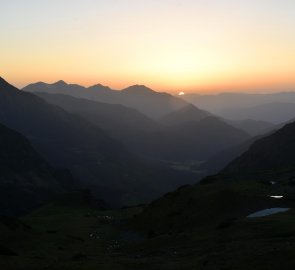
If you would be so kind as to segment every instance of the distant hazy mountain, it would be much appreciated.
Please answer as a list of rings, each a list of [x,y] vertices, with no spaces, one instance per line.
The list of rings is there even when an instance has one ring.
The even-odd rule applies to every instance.
[[[101,85],[97,85],[87,88],[78,85],[68,84],[62,81],[52,84],[47,84],[41,82],[29,85],[22,90],[29,92],[36,92],[57,93],[71,95],[76,97],[89,99],[93,101],[106,102],[104,103],[120,104],[137,110],[152,118],[160,118],[169,113],[186,106],[188,103],[183,100],[166,93],[158,93],[142,85],[135,85],[122,90],[123,91],[117,91]]]
[[[44,202],[58,192],[63,192],[72,187],[74,182],[70,174],[67,174],[65,179],[63,179],[62,174],[55,170],[35,151],[27,139],[20,134],[0,124],[0,215],[12,215],[24,213],[39,204]]]
[[[85,186],[93,185],[100,188],[102,187],[115,190],[117,195],[113,198],[118,202],[122,203],[146,201],[154,197],[158,194],[166,191],[178,185],[183,181],[182,177],[176,178],[176,174],[172,171],[165,168],[147,164],[138,160],[138,159],[131,155],[117,142],[104,133],[100,128],[74,115],[68,113],[64,110],[54,105],[49,104],[38,97],[32,94],[20,91],[2,79],[0,81],[0,122],[18,131],[26,136],[31,142],[37,151],[43,155],[51,164],[57,167],[62,167],[69,168],[81,181]],[[105,199],[107,193],[103,192],[100,196]]]
[[[189,94],[182,96],[182,98],[200,108],[223,117],[235,120],[243,120],[248,119],[278,123],[287,121],[294,117],[295,92],[283,92],[285,93],[263,94],[254,94],[232,93],[227,93],[212,95]]]
[[[295,92],[278,92],[280,93],[262,94],[257,94],[235,93],[223,93],[214,95],[198,94],[194,93],[180,96],[185,100],[201,108],[217,114],[225,109],[232,108],[243,108],[252,107],[264,104],[271,103],[295,103]]]
[[[245,120],[225,120],[227,123],[233,126],[246,132],[252,136],[256,136],[259,135],[264,134],[276,128],[276,125],[273,124],[269,122],[264,121],[260,121],[256,120],[247,119]]]
[[[288,121],[295,117],[295,103],[269,103],[267,104],[263,104],[248,108],[235,108],[223,110],[222,115],[225,117],[233,119],[254,119],[262,121],[271,122],[277,124]]]

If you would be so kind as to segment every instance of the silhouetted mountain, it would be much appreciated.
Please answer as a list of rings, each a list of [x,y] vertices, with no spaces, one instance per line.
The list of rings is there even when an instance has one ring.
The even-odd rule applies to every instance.
[[[223,172],[226,173],[241,173],[258,172],[278,170],[285,170],[291,168],[295,166],[295,143],[294,139],[295,129],[295,123],[287,124],[287,125],[270,135],[259,140],[252,144],[248,151],[236,159],[225,168]]]
[[[70,174],[66,174],[64,178],[61,173],[53,168],[42,158],[39,155],[33,148],[27,139],[20,134],[0,124],[0,215],[13,215],[26,212],[44,202],[55,194],[60,192],[64,192],[73,187],[74,181]]]
[[[134,85],[123,90],[119,92],[119,96],[120,104],[130,107],[136,108],[136,109],[153,118],[160,118],[171,112],[175,111],[188,105],[186,102],[169,94],[156,92],[144,86],[140,85]]]
[[[43,82],[39,82],[34,84],[31,84],[23,88],[24,91],[29,92],[37,92],[55,94],[62,94],[69,95],[80,98],[84,98],[92,100],[95,100],[97,93],[98,93],[107,99],[109,98],[111,100],[116,91],[113,90],[108,87],[104,86],[100,84],[95,85],[88,88],[75,84],[68,84],[61,80],[57,82],[52,84],[47,84]]]
[[[92,186],[96,186],[97,188],[92,187],[100,197],[107,200],[107,192],[100,192],[102,187],[108,189],[115,190],[117,195],[112,197],[118,202],[122,203],[146,201],[154,197],[159,193],[176,186],[180,184],[181,180],[173,176],[173,172],[161,167],[150,165],[140,161],[131,155],[118,143],[109,137],[96,126],[78,117],[68,113],[62,109],[56,106],[48,104],[40,98],[34,95],[17,89],[1,79],[0,82],[0,105],[1,109],[0,118],[0,122],[24,134],[31,142],[37,151],[43,155],[51,164],[57,167],[63,167],[68,168],[81,180],[81,184],[87,187]]]
[[[255,136],[267,133],[276,128],[276,125],[273,124],[269,122],[263,121],[254,120],[250,119],[245,119],[247,120],[225,120],[227,123],[237,128],[246,132],[252,136]]]
[[[70,95],[81,98],[91,99],[92,101],[96,101],[114,104],[120,104],[132,108],[134,108],[148,116],[154,118],[160,118],[167,114],[189,105],[188,103],[178,98],[166,93],[158,93],[142,85],[135,85],[119,91],[111,90],[110,88],[99,85],[97,85],[87,88],[82,87],[82,86],[67,84],[66,85],[57,83],[53,84],[37,83],[26,86],[23,90],[29,92],[35,92],[58,93]]]

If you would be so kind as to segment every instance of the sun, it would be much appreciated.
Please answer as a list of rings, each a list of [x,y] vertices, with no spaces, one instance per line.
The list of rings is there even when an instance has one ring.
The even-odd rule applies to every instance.
[[[185,92],[182,92],[182,91],[177,94],[180,96],[186,95],[185,94]]]

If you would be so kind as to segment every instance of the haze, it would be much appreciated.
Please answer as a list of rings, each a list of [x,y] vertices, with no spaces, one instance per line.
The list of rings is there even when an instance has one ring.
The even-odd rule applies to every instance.
[[[82,1],[74,0],[45,1],[29,0],[2,0],[1,5],[0,27],[1,33],[0,69],[2,75],[17,86],[22,87],[34,81],[54,82],[60,79],[89,86],[96,83],[102,83],[118,90],[133,84],[144,84],[156,90],[175,92],[206,92],[241,91],[268,92],[294,89],[295,83],[295,27],[295,2],[291,0],[251,0],[247,1],[213,0],[143,0],[139,1],[129,0],[86,0]]]

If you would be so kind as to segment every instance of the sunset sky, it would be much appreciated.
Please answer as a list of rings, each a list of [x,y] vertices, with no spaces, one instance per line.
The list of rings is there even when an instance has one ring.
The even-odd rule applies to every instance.
[[[120,89],[133,84],[144,84],[156,90],[176,92],[180,91],[189,92],[255,91],[260,92],[268,92],[286,90],[295,90],[295,0],[289,0],[73,0],[0,0],[0,30],[1,34],[0,67],[0,75],[19,87],[38,81],[52,82],[62,79],[71,83],[77,83],[88,86],[97,83],[101,83],[116,89]]]

